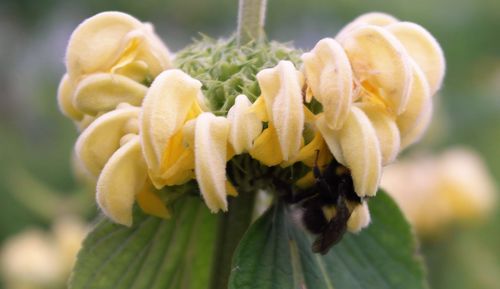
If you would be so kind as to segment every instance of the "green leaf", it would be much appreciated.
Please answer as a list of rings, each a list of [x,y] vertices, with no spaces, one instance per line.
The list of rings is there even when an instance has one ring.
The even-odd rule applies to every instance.
[[[311,247],[313,237],[303,230],[292,217],[290,209],[286,205],[279,203],[270,209],[250,227],[236,251],[233,260],[233,268],[229,283],[229,289],[324,289],[353,289],[378,288],[411,289],[428,288],[420,258],[416,254],[415,243],[410,227],[394,202],[382,191],[369,203],[372,219],[371,225],[359,234],[346,234],[341,242],[333,247],[327,255],[323,256],[312,252]]]
[[[130,228],[112,223],[106,218],[102,218],[84,241],[82,250],[78,253],[78,259],[70,283],[70,289],[108,289],[112,288],[129,289],[162,289],[173,288],[206,289],[209,281],[216,227],[216,216],[211,214],[199,198],[187,196],[175,202],[173,206],[173,217],[169,220],[164,220],[142,213],[139,209],[135,209],[134,225]]]

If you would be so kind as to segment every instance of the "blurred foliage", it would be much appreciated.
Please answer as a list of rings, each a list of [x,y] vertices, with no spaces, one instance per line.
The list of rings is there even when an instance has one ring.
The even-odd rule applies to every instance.
[[[31,194],[34,198],[43,183],[44,190],[65,198],[75,194],[83,195],[82,207],[94,207],[91,190],[83,188],[75,179],[71,166],[71,149],[76,137],[76,128],[58,112],[55,97],[58,82],[64,70],[63,61],[65,46],[71,32],[83,19],[103,10],[121,10],[153,23],[156,29],[173,51],[179,50],[202,32],[212,37],[229,36],[236,27],[237,1],[233,0],[162,0],[127,1],[121,0],[64,1],[60,0],[1,0],[0,5],[0,85],[2,92],[0,101],[0,241],[30,224],[48,226],[50,219],[33,210],[22,200]],[[358,15],[372,10],[388,12],[401,19],[419,23],[428,29],[441,43],[447,59],[447,77],[439,99],[439,107],[436,111],[435,126],[422,144],[411,149],[438,150],[452,144],[465,144],[479,151],[485,159],[498,183],[500,179],[500,39],[500,2],[495,0],[424,0],[420,1],[398,0],[308,0],[269,0],[266,29],[269,38],[281,41],[292,41],[301,48],[309,50],[321,37],[334,36],[339,28]],[[500,230],[497,225],[500,219],[498,213],[485,225],[464,230],[456,230],[445,238],[423,245],[430,265],[429,273],[434,288],[498,288],[500,265]],[[30,176],[32,183],[15,176],[20,173]],[[23,198],[17,197],[19,190],[25,190]],[[85,208],[81,214],[91,215]]]

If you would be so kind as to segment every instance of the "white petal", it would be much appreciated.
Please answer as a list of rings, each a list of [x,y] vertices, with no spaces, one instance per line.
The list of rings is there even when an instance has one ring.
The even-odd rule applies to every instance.
[[[380,145],[382,160],[382,165],[387,165],[395,160],[400,150],[400,132],[394,118],[388,114],[387,110],[380,106],[380,105],[368,103],[363,103],[358,105],[364,112],[370,120],[376,132]]]
[[[359,83],[359,85],[370,86],[366,88],[376,95],[381,97],[397,115],[405,111],[408,100],[412,78],[410,59],[405,49],[402,45],[393,35],[382,28],[371,25],[366,25],[354,29],[338,40],[344,48],[351,62],[355,78]]]
[[[418,66],[418,65],[413,62],[413,73],[414,73],[410,97],[407,109],[405,112],[397,117],[396,122],[400,131],[401,137],[401,150],[418,141],[426,130],[430,123],[432,116],[433,105],[432,102],[432,97],[429,86],[424,74]]]
[[[347,25],[337,34],[336,38],[342,37],[342,35],[356,28],[364,25],[368,25],[385,26],[394,23],[398,22],[398,19],[388,14],[379,12],[371,12],[362,15],[358,17],[352,21]]]
[[[303,79],[299,71],[296,70],[293,64],[289,61],[281,61],[274,68],[264,69],[257,74],[257,78],[266,104],[268,116],[270,116],[277,133],[282,153],[283,161],[293,157],[298,153],[301,143],[304,124],[304,113],[302,99],[302,89]]]
[[[227,211],[226,188],[226,165],[227,143],[230,125],[228,120],[223,117],[216,117],[211,113],[202,113],[197,118],[195,130],[195,172],[197,181],[206,204],[212,212],[216,212],[220,210]]]
[[[352,233],[356,233],[360,231],[364,228],[368,226],[371,221],[371,218],[368,206],[366,202],[362,202],[362,204],[356,206],[352,212],[350,218],[348,219],[347,226],[348,231]]]
[[[345,164],[351,171],[355,190],[358,196],[362,197],[375,195],[377,190],[381,175],[381,152],[379,143],[376,132],[368,118],[362,110],[355,106],[352,106],[350,114],[344,126],[339,132],[339,142],[342,150],[342,154]]]
[[[117,61],[125,44],[123,41],[125,37],[129,32],[142,26],[142,23],[133,17],[127,14],[119,12],[104,12],[87,19],[78,26],[72,34],[70,38],[66,54],[66,62],[67,68],[70,78],[76,80],[82,75],[100,71],[107,71]]]
[[[348,115],[353,95],[353,81],[352,68],[345,52],[338,42],[330,38],[326,38],[319,41],[313,50],[309,53],[303,54],[302,59],[304,63],[306,81],[316,99],[323,105],[323,109],[327,123],[332,129],[339,129],[343,124]]]
[[[80,81],[76,89],[75,95],[73,99],[73,104],[80,110],[90,115],[94,115],[100,112],[109,111],[115,109],[118,104],[123,103],[128,103],[136,106],[140,106],[147,91],[147,87],[127,77],[117,74],[97,73],[89,76]]]
[[[140,119],[141,133],[140,135],[146,161],[150,170],[155,171],[159,170],[164,150],[169,140],[183,125],[194,101],[196,100],[198,93],[201,93],[201,83],[180,70],[167,70],[159,75],[152,84],[143,102]]]
[[[428,31],[418,24],[407,22],[400,22],[386,26],[386,29],[396,36],[396,37],[404,46],[408,53],[423,71],[430,86],[431,95],[435,93],[441,86],[445,73],[445,60],[443,52],[439,44],[433,36]]]
[[[118,12],[102,12],[86,20],[76,28],[71,37],[68,46],[66,54],[66,65],[71,79],[77,80],[83,75],[99,72],[112,72],[113,69],[118,69],[135,61],[142,61],[146,63],[150,73],[153,77],[171,66],[168,49],[156,35],[151,25],[147,23],[142,23],[133,17],[127,14]]]
[[[78,109],[74,107],[73,102],[73,97],[75,88],[68,75],[66,73],[61,80],[58,89],[58,96],[57,96],[59,108],[64,115],[75,120],[82,120],[83,116],[82,112],[78,111]]]
[[[126,126],[130,119],[137,119],[140,109],[136,107],[130,107],[109,112],[99,117],[84,130],[78,138],[75,147],[75,151],[78,158],[87,170],[94,176],[98,176],[104,166],[113,153],[120,147],[120,139],[127,133]]]
[[[240,154],[251,149],[254,140],[262,131],[262,123],[255,113],[249,111],[252,104],[245,95],[240,95],[235,98],[235,103],[228,112],[227,117],[231,124],[229,136],[229,140],[236,154]]]
[[[338,162],[344,165],[346,165],[340,144],[340,138],[339,140],[340,135],[338,130],[334,130],[330,128],[327,124],[324,114],[320,114],[316,121],[316,125],[321,134],[325,141],[330,151]]]
[[[135,137],[114,153],[108,161],[102,171],[99,177],[96,188],[97,192],[96,198],[99,206],[105,215],[115,222],[121,224],[128,226],[132,226],[132,210],[135,196],[144,186],[147,176],[147,169],[141,151],[139,138]]]

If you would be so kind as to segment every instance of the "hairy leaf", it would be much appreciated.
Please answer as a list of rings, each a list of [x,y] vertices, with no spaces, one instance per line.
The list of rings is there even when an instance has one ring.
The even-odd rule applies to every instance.
[[[229,289],[333,289],[396,288],[416,289],[428,288],[421,262],[415,251],[415,242],[409,226],[394,202],[382,191],[369,203],[373,223],[359,234],[346,234],[341,242],[332,248],[328,254],[324,256],[312,252],[311,247],[313,237],[299,226],[293,217],[291,209],[282,203],[276,204],[252,225],[244,237],[234,255],[232,273],[229,283]]]

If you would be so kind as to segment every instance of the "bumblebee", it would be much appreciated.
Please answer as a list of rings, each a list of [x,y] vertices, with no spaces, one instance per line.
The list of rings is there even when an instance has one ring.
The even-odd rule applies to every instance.
[[[313,172],[315,179],[315,184],[311,187],[305,190],[295,191],[290,201],[302,208],[302,223],[308,231],[317,236],[312,246],[312,251],[316,253],[326,254],[331,248],[341,240],[347,229],[347,222],[352,213],[352,209],[363,201],[355,194],[352,178],[349,170],[334,159],[322,172],[316,164],[313,168]]]

